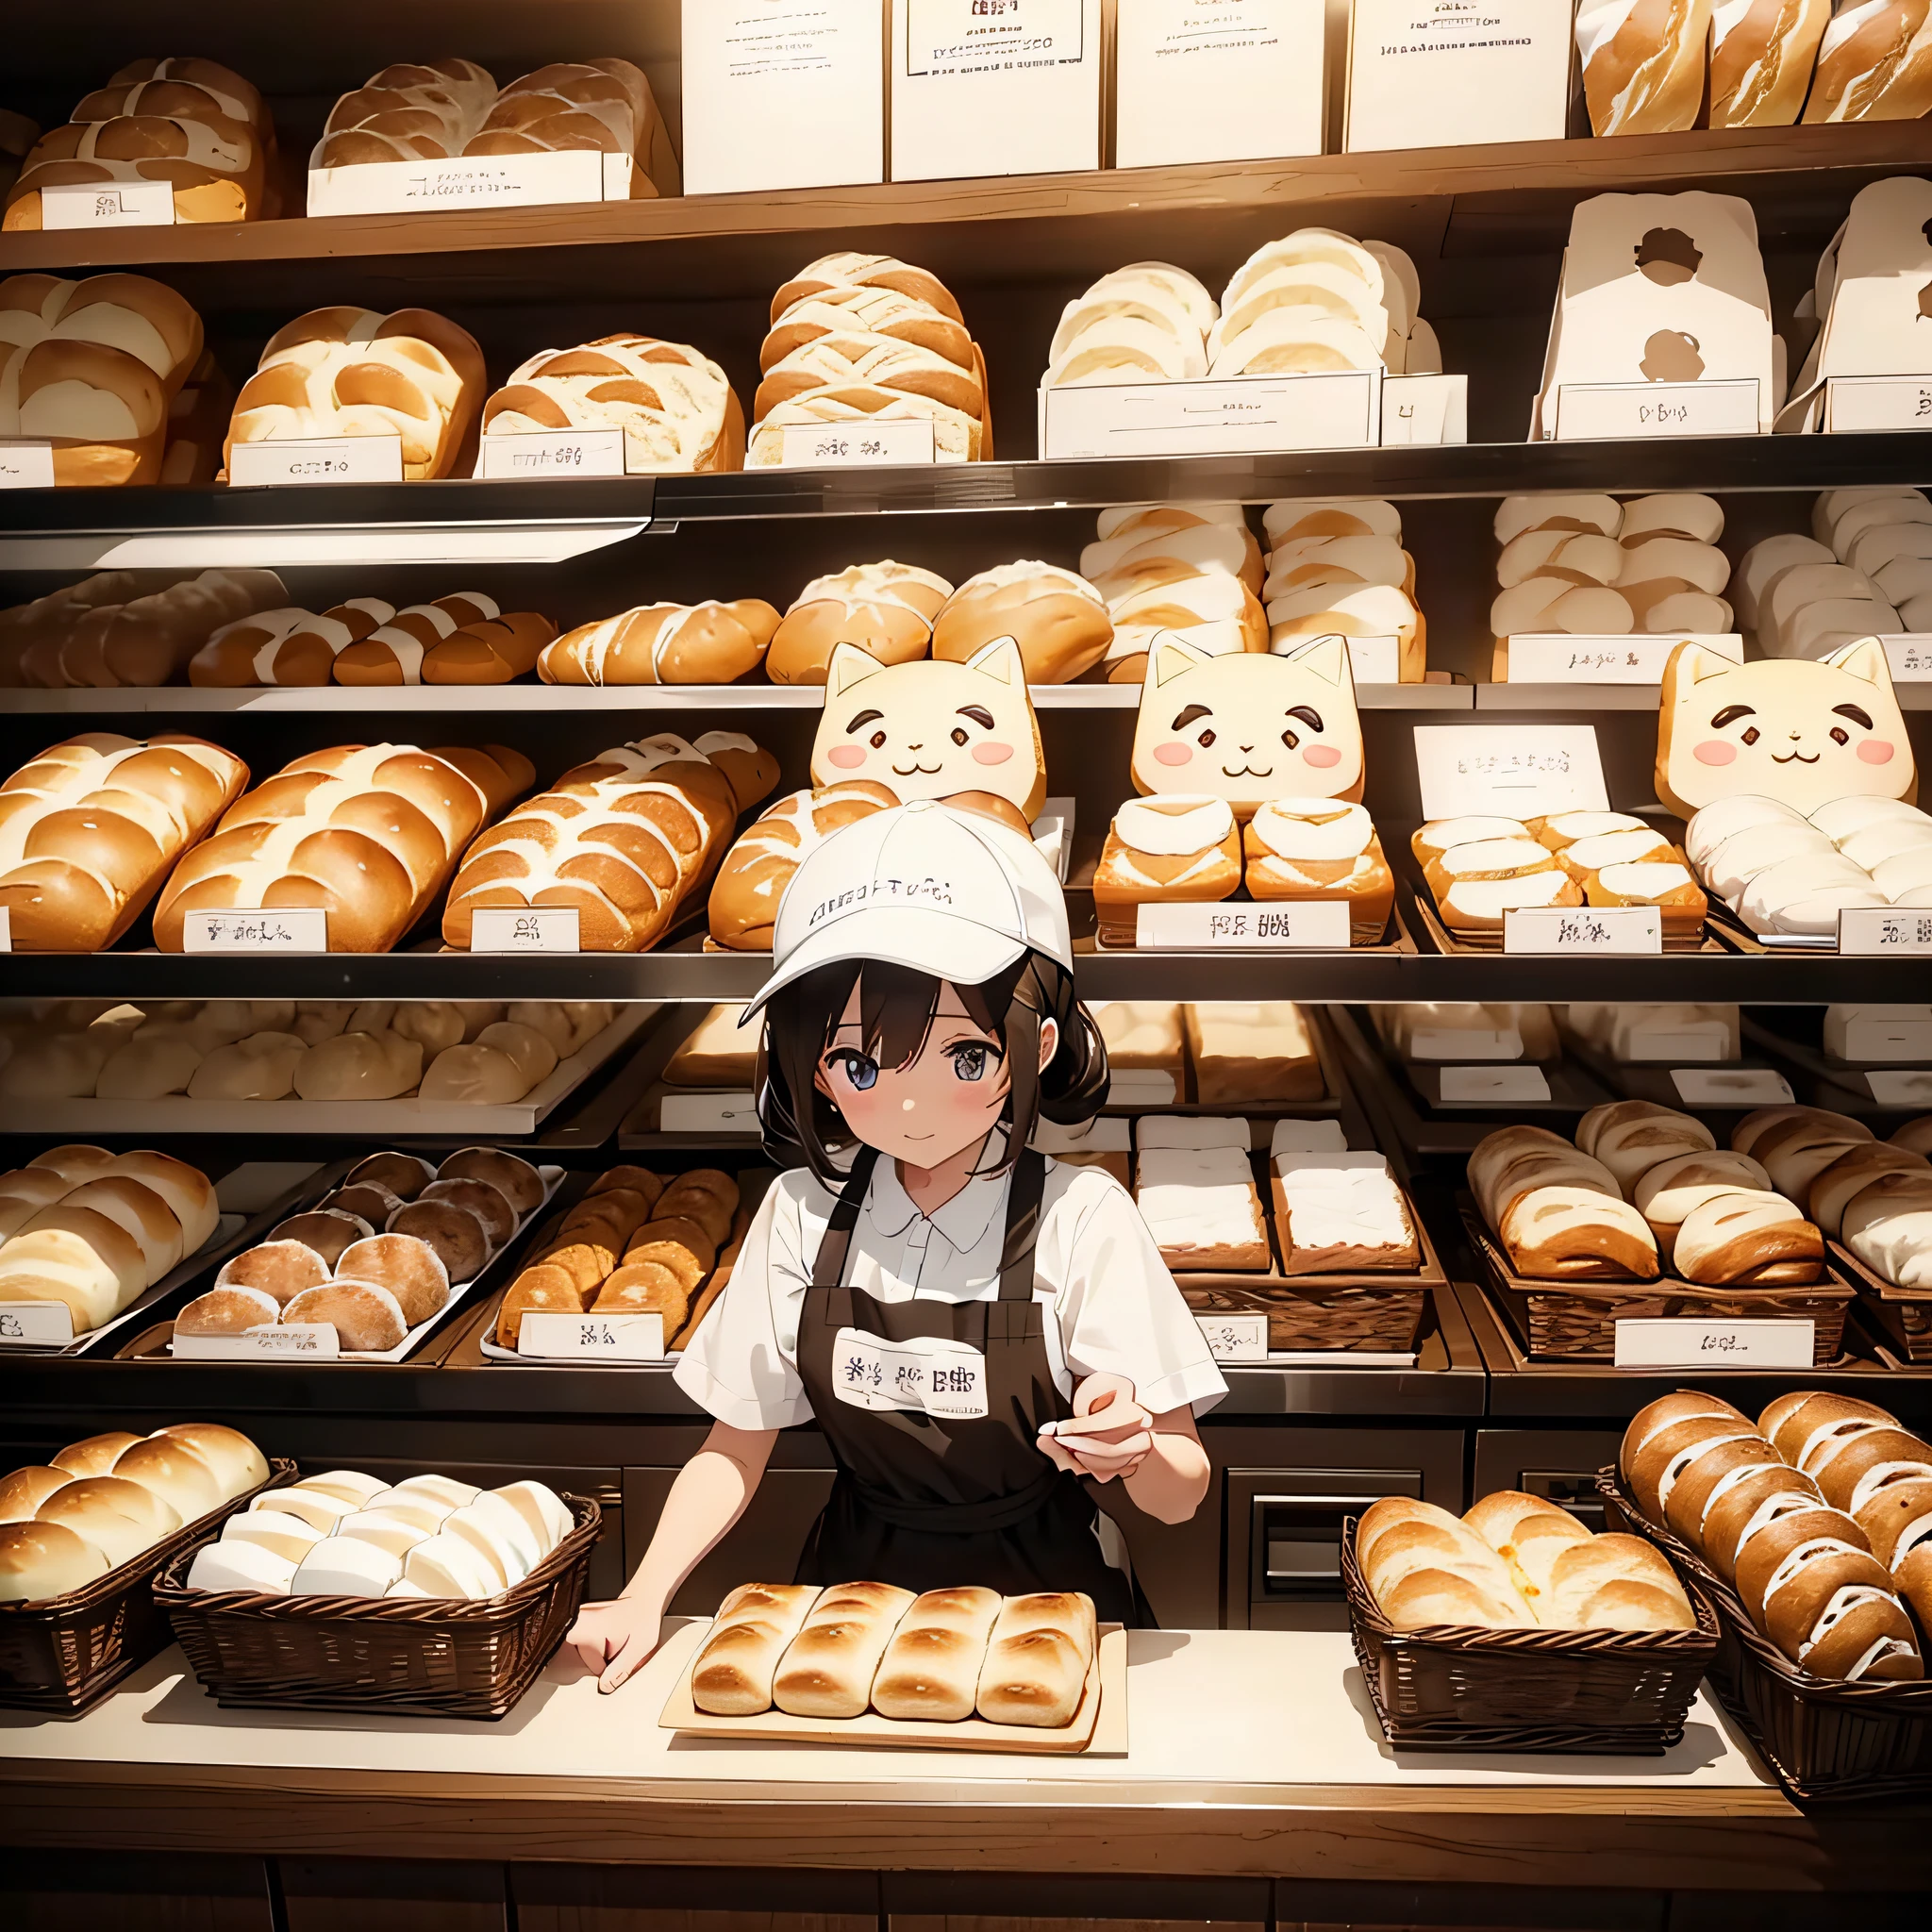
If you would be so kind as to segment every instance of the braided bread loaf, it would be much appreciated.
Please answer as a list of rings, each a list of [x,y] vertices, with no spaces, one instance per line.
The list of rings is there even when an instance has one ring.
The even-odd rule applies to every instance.
[[[641,607],[571,631],[546,646],[537,660],[538,675],[544,683],[568,685],[720,684],[736,681],[758,668],[780,623],[776,609],[756,599],[724,603],[710,601],[692,607],[666,604]]]
[[[38,274],[14,275],[0,283],[0,437],[50,441],[56,484],[100,486],[158,480],[172,401],[203,354],[203,330],[199,315],[174,291],[144,276],[109,273],[75,283]]]
[[[774,684],[824,685],[832,650],[841,642],[853,643],[890,666],[927,656],[935,620],[954,592],[950,582],[933,573],[890,560],[858,566],[809,582],[790,607],[772,640],[765,668]]]
[[[336,102],[309,164],[316,169],[390,161],[447,158],[462,154],[496,99],[496,82],[487,71],[468,59],[451,58],[427,63],[397,63],[386,68]]]
[[[744,741],[721,737],[718,762],[703,748],[668,734],[613,749],[564,774],[551,790],[528,801],[476,841],[464,856],[443,919],[443,940],[454,948],[469,948],[474,911],[488,907],[575,907],[579,915],[579,946],[586,951],[637,952],[654,945],[705,889],[724,854],[740,813],[770,789],[776,764],[738,755]]]
[[[209,570],[139,594],[99,601],[50,598],[21,614],[19,655],[10,675],[0,669],[0,679],[40,689],[155,687],[174,683],[188,654],[214,632],[280,601],[287,593],[279,578],[272,572]]]
[[[494,601],[479,592],[461,592],[407,608],[335,656],[334,682],[345,686],[461,685],[503,683],[533,671],[541,648],[556,636],[556,626],[535,612],[503,613]]]
[[[484,429],[497,435],[568,428],[623,428],[626,475],[736,471],[743,467],[745,428],[741,408],[722,368],[691,347],[626,333],[603,337],[568,351],[547,350],[523,363],[484,406]]]
[[[469,841],[529,786],[535,774],[527,760],[507,747],[423,749],[406,745],[341,746],[297,759],[237,802],[209,839],[178,863],[155,912],[156,944],[162,951],[181,951],[186,913],[202,909],[321,907],[327,912],[331,952],[387,952],[408,931],[441,890]]]
[[[645,74],[629,60],[606,57],[589,61],[552,63],[505,87],[463,151],[469,155],[509,155],[586,149],[630,156],[635,163],[631,178],[632,198],[675,192],[679,185],[675,150]]]
[[[189,683],[200,688],[318,687],[330,683],[336,656],[395,617],[394,608],[377,598],[355,598],[317,614],[293,606],[265,610],[217,629],[189,662]]]
[[[200,840],[247,782],[247,767],[225,750],[198,740],[171,737],[142,742],[106,733],[87,733],[51,747],[0,786],[0,903],[9,914],[11,945],[15,951],[99,951],[127,931],[183,853]]]
[[[886,786],[869,780],[854,780],[792,793],[775,802],[733,843],[713,884],[708,902],[709,931],[714,941],[731,950],[770,951],[778,905],[799,864],[833,832],[900,803]]]
[[[258,367],[239,395],[223,458],[225,467],[235,443],[322,437],[400,434],[406,480],[454,475],[486,390],[483,352],[466,330],[430,311],[414,308],[383,315],[349,306],[314,309],[288,324],[269,340]]]

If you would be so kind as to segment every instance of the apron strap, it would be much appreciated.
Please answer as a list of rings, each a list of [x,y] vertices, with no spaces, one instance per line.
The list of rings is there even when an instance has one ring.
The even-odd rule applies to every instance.
[[[814,1258],[811,1287],[835,1290],[843,1282],[852,1234],[870,1184],[878,1156],[876,1149],[861,1144],[857,1152],[848,1179],[841,1190]]]
[[[1001,1303],[1031,1303],[1033,1297],[1036,1248],[1045,1168],[1045,1157],[1028,1147],[1016,1158],[1011,1171],[998,1297]]]

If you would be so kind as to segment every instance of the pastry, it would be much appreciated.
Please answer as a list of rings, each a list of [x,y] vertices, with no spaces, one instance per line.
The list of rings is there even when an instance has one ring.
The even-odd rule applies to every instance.
[[[1386,928],[1393,901],[1393,879],[1370,816],[1362,806],[1331,799],[1282,799],[1265,801],[1243,828],[1244,882],[1252,898],[1263,902],[1342,899],[1350,906],[1351,943],[1376,943]]]
[[[1212,902],[1228,898],[1241,882],[1241,837],[1232,809],[1224,798],[1176,793],[1125,801],[1115,814],[1092,884],[1103,941],[1110,944],[1130,945],[1136,942],[1138,908],[1143,904]]]

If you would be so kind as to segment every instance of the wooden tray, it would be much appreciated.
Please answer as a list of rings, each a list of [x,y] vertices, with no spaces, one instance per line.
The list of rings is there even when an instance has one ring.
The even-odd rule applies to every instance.
[[[992,1724],[974,1717],[957,1724],[891,1720],[870,1711],[856,1719],[800,1719],[776,1710],[741,1719],[698,1712],[691,1694],[691,1666],[710,1624],[699,1622],[673,1635],[664,1648],[675,1654],[677,1679],[658,1719],[660,1728],[712,1738],[873,1746],[890,1749],[921,1748],[981,1751],[1002,1755],[1126,1754],[1126,1632],[1120,1624],[1104,1624],[1081,1704],[1069,1726],[1051,1729]]]
[[[1885,1280],[1840,1241],[1829,1241],[1826,1246],[1833,1264],[1858,1292],[1858,1308],[1890,1346],[1913,1365],[1932,1364],[1932,1291],[1903,1288]]]

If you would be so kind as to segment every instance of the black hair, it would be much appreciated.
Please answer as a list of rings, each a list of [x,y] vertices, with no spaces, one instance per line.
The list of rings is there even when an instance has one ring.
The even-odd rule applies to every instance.
[[[836,1108],[815,1087],[820,1061],[856,988],[859,998],[862,1052],[888,1067],[903,1066],[917,1056],[931,1028],[946,981],[919,970],[856,958],[817,968],[776,993],[767,1007],[758,1059],[758,1108],[767,1152],[776,1160],[806,1164],[828,1189],[842,1187],[857,1141]],[[1050,958],[1029,952],[1003,973],[978,985],[953,983],[973,1024],[1003,1042],[1010,1085],[1001,1120],[1005,1147],[992,1172],[1001,1172],[1030,1140],[1040,1118],[1071,1127],[1091,1119],[1108,1095],[1109,1073],[1105,1042],[1092,1017],[1076,998],[1072,974]],[[1039,1069],[1041,1022],[1055,1020],[1059,1035],[1052,1061]]]

